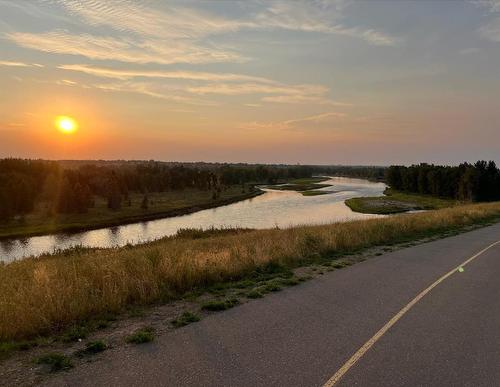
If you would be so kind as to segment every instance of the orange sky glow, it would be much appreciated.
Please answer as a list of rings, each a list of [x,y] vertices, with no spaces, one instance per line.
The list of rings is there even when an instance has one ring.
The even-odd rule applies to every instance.
[[[327,2],[200,2],[145,2],[97,0],[83,7],[74,0],[20,2],[8,0],[0,3],[0,156],[59,159],[156,159],[160,160],[324,164],[378,164],[427,162],[452,163],[480,158],[500,160],[500,113],[497,100],[500,89],[500,39],[495,28],[500,11],[484,2],[455,3],[446,1],[401,3],[390,1],[362,2],[334,0]],[[57,116],[72,116],[79,128],[69,136],[53,125]]]

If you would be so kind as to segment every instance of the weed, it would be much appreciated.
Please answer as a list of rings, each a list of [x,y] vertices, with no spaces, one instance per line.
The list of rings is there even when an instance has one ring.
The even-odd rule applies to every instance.
[[[282,290],[282,288],[279,283],[275,282],[271,282],[264,286],[264,290],[268,292],[276,292]]]
[[[15,351],[28,350],[34,347],[38,346],[38,342],[34,340],[26,340],[18,342],[0,342],[0,359],[4,359],[10,357],[11,353]]]
[[[151,327],[145,327],[143,328],[138,330],[132,334],[126,337],[126,342],[128,343],[139,344],[150,342],[154,341],[154,329]]]
[[[128,316],[131,317],[144,317],[145,315],[145,311],[141,308],[135,307],[133,307],[128,310]]]
[[[246,294],[246,297],[253,299],[262,298],[263,296],[263,295],[260,291],[256,290],[252,290]]]
[[[202,309],[204,310],[211,311],[220,311],[229,309],[239,304],[240,303],[238,299],[234,298],[230,299],[229,299],[222,301],[210,301],[202,305]]]
[[[73,367],[73,365],[71,361],[68,357],[63,354],[59,353],[51,353],[39,357],[36,359],[36,363],[50,366],[50,372],[57,372],[63,370],[67,370]]]
[[[185,326],[191,323],[200,321],[200,317],[198,315],[188,311],[183,313],[180,317],[176,319],[171,321],[172,325],[177,328]]]
[[[108,347],[103,341],[100,340],[87,343],[85,348],[77,352],[77,356],[81,356],[80,357],[88,355],[92,355],[105,351]]]
[[[79,341],[86,338],[88,336],[89,330],[87,327],[79,325],[75,325],[69,329],[61,336],[61,340],[64,342],[74,342]]]
[[[278,281],[281,285],[286,286],[294,286],[299,284],[300,282],[298,278],[294,277],[290,278],[282,279],[280,279]]]
[[[109,321],[105,320],[98,320],[96,321],[95,322],[95,328],[98,329],[103,329],[107,328],[112,324]]]

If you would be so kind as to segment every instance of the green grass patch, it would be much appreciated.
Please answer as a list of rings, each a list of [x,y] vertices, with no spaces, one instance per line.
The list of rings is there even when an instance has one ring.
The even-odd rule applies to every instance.
[[[221,311],[229,309],[239,304],[239,300],[235,298],[225,300],[221,301],[210,301],[202,305],[202,309],[208,311]]]
[[[279,185],[267,186],[267,188],[270,188],[276,190],[283,190],[300,191],[298,192],[305,191],[309,191],[321,188],[323,188],[331,186],[330,184],[319,184],[313,183],[315,184],[287,184]]]
[[[418,210],[431,210],[455,206],[461,204],[460,202],[452,199],[439,198],[428,195],[411,194],[393,190],[389,188],[385,190],[385,196],[377,197],[368,197],[352,198],[345,201],[345,204],[352,210],[356,212],[374,214],[393,214]]]
[[[262,298],[264,296],[263,293],[255,289],[253,290],[252,290],[246,294],[246,297],[252,299]]]
[[[89,332],[89,327],[80,325],[77,325],[70,328],[61,336],[61,340],[64,342],[76,342],[84,339],[88,336]]]
[[[331,191],[327,191],[313,190],[309,190],[307,191],[303,191],[302,194],[304,196],[315,196],[329,194],[333,192]]]
[[[94,355],[101,352],[105,351],[108,347],[107,346],[103,341],[99,340],[98,341],[94,341],[87,343],[85,348],[77,352],[77,356],[81,357],[85,356]]]
[[[278,282],[273,281],[263,286],[263,290],[267,292],[276,292],[282,290],[282,287],[280,283]]]
[[[318,191],[314,191],[318,189],[331,186],[331,184],[322,184],[322,182],[330,179],[326,177],[314,177],[310,178],[295,179],[290,181],[284,184],[274,185],[269,185],[265,187],[276,190],[290,190],[295,191],[302,192],[303,195],[307,196],[320,195],[328,192]]]
[[[315,184],[320,183],[324,181],[326,181],[330,179],[329,177],[312,177],[308,178],[304,178],[294,179],[288,182],[291,184]]]
[[[295,277],[293,278],[289,278],[280,280],[280,283],[285,286],[295,286],[299,284],[301,282]]]
[[[187,325],[192,323],[200,321],[201,318],[198,315],[188,311],[189,312],[184,312],[181,316],[176,319],[171,321],[171,323],[174,327],[179,328]]]
[[[349,265],[345,262],[341,261],[331,262],[331,267],[335,268],[336,269],[344,268],[345,267]]]
[[[134,306],[128,309],[128,316],[133,318],[136,317],[143,317],[145,316],[145,312],[143,308],[141,307]]]
[[[13,352],[18,351],[24,351],[38,346],[38,341],[34,340],[25,340],[16,342],[15,341],[9,342],[0,342],[0,360],[8,358]]]
[[[155,336],[154,333],[154,329],[151,327],[145,327],[138,330],[132,334],[126,337],[126,342],[128,343],[139,344],[151,342],[153,341]]]
[[[50,372],[56,372],[69,369],[73,367],[71,359],[63,354],[59,353],[52,353],[46,354],[41,356],[36,359],[36,364],[46,365],[50,367]]]

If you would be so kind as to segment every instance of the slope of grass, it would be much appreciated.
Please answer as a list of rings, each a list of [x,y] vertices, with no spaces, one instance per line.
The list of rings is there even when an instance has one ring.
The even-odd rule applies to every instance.
[[[439,198],[428,195],[422,195],[400,192],[389,188],[384,192],[386,196],[374,197],[368,197],[352,198],[345,201],[346,205],[356,212],[372,214],[391,214],[417,210],[428,210],[437,209],[455,206],[461,204],[460,202],[452,199]]]
[[[65,328],[106,313],[118,312],[131,305],[141,305],[178,298],[187,293],[230,281],[241,281],[242,287],[253,278],[273,268],[295,268],[312,262],[338,259],[340,256],[373,246],[398,243],[455,231],[467,226],[489,222],[500,218],[500,203],[465,205],[422,213],[328,225],[249,231],[238,233],[216,233],[206,238],[166,238],[140,246],[109,249],[81,249],[36,259],[30,258],[0,266],[0,341],[18,340],[61,331]]]

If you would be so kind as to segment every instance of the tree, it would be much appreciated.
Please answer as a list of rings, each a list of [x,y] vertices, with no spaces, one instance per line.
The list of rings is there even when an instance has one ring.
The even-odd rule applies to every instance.
[[[112,210],[119,210],[121,207],[122,201],[122,197],[120,191],[115,189],[113,189],[108,193],[107,200],[107,207]]]
[[[149,199],[148,194],[145,194],[143,198],[141,203],[141,207],[143,210],[147,210],[149,207]]]

